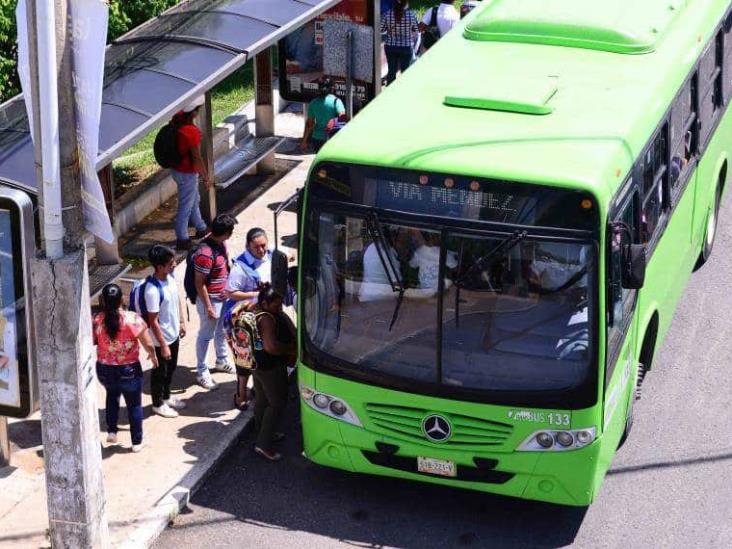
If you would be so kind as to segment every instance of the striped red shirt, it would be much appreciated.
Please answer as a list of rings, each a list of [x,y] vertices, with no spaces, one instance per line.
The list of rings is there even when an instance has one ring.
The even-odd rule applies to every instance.
[[[209,296],[212,301],[224,301],[224,291],[229,274],[228,257],[225,245],[223,243],[219,244],[212,240],[206,239],[201,244],[193,257],[195,271],[202,273],[207,277],[206,286]]]

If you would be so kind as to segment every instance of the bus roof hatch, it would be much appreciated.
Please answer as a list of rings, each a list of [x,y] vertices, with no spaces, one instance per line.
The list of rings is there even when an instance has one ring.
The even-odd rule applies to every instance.
[[[468,40],[529,43],[590,49],[623,54],[641,54],[653,52],[666,29],[683,7],[685,0],[617,0],[609,2],[595,2],[584,0],[495,0],[466,26],[464,35]]]
[[[502,86],[500,81],[492,82],[489,88],[483,88],[479,91],[462,90],[453,94],[448,93],[444,99],[444,104],[448,106],[536,115],[547,115],[554,111],[549,102],[558,90],[558,80],[555,76],[542,79],[517,80],[513,79]]]

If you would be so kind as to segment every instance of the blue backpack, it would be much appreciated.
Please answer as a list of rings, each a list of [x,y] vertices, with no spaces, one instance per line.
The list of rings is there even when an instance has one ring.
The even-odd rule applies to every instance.
[[[161,283],[153,274],[144,279],[138,280],[133,284],[130,294],[128,310],[136,312],[147,322],[147,314],[148,312],[144,296],[147,285],[149,283],[156,287],[159,293],[159,303],[161,306],[164,299],[163,289]]]

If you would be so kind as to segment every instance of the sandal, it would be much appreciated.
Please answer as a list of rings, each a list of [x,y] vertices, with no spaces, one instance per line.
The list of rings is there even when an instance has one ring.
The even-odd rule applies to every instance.
[[[270,461],[278,461],[282,459],[282,455],[278,452],[274,451],[273,452],[269,452],[259,447],[255,446],[254,451],[261,456],[266,459]]]

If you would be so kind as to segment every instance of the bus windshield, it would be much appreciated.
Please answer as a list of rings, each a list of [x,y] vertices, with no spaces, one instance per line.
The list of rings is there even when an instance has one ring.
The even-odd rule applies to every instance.
[[[338,364],[339,370],[389,386],[391,380],[400,380],[419,392],[419,386],[437,388],[441,394],[464,391],[514,394],[513,401],[531,405],[533,400],[516,398],[515,394],[575,390],[594,379],[596,345],[593,320],[598,308],[595,297],[596,249],[591,240],[550,238],[519,231],[498,233],[465,231],[459,229],[401,222],[394,216],[375,218],[371,213],[335,213],[325,208],[313,210],[303,255],[303,315],[306,344],[317,355]]]

